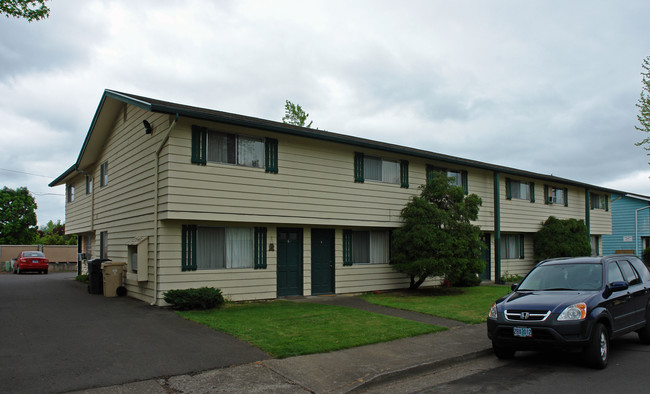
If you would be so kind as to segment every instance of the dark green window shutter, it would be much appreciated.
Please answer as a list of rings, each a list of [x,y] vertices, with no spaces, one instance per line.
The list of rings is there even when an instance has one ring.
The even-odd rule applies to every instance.
[[[535,186],[534,182],[530,182],[529,184],[530,200],[531,203],[535,203]]]
[[[265,172],[278,174],[278,139],[265,138]]]
[[[360,152],[355,152],[354,161],[354,182],[360,183],[364,183],[364,154]]]
[[[525,249],[524,240],[524,235],[522,234],[521,233],[519,237],[520,255],[519,259],[523,259],[525,258],[524,253]]]
[[[352,255],[352,230],[343,230],[343,266],[350,266],[353,264]]]
[[[182,271],[193,271],[197,270],[197,253],[196,249],[197,239],[197,225],[182,225],[182,240],[181,238],[182,245],[182,260],[181,258],[182,266]]]
[[[406,160],[402,160],[400,163],[400,174],[401,188],[409,188],[409,162]]]
[[[192,152],[191,163],[195,164],[206,165],[207,161],[207,154],[206,156],[207,148],[207,128],[194,125],[192,127],[192,145],[191,150]]]
[[[468,189],[468,173],[466,170],[462,170],[461,173],[461,182],[465,195],[468,195],[469,190]]]
[[[426,167],[426,183],[428,184],[432,177],[433,170],[434,172],[433,166],[427,164]]]
[[[267,269],[267,251],[266,247],[267,235],[267,227],[255,227],[254,240],[254,269]]]
[[[544,185],[544,202],[545,204],[549,204],[550,203],[549,198],[549,189],[548,185]]]
[[[564,206],[567,207],[568,207],[568,188],[564,188]]]
[[[507,178],[506,179],[506,198],[507,200],[511,200],[512,199],[511,184],[511,179]]]
[[[605,195],[605,210],[608,211],[609,211],[609,196]]]
[[[595,209],[595,203],[596,195],[592,194],[594,193],[589,193],[589,202],[590,208],[591,210]]]

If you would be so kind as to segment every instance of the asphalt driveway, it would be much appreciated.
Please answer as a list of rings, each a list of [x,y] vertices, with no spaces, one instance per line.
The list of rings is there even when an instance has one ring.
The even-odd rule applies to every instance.
[[[73,280],[74,273],[51,273],[47,275],[31,274],[16,275],[0,273],[0,393],[18,393],[63,392],[118,384],[164,376],[177,375],[247,363],[272,358],[264,352],[235,338],[181,318],[171,311],[126,297],[109,298],[87,294],[87,286]]]

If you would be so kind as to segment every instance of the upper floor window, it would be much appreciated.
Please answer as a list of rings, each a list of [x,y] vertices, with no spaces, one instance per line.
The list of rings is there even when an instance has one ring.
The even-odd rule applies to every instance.
[[[548,185],[544,185],[544,190],[545,204],[560,204],[568,207],[568,188],[560,188]]]
[[[192,126],[192,163],[204,165],[208,162],[231,164],[256,168],[265,168],[266,172],[278,173],[278,142],[274,139],[247,136],[221,132],[197,126]]]
[[[85,177],[86,193],[87,195],[92,194],[93,184],[93,178],[87,175]]]
[[[512,180],[506,177],[506,197],[508,200],[515,199],[529,200],[531,202],[535,202],[534,182],[523,182],[516,180]]]
[[[590,208],[593,209],[599,209],[603,210],[608,211],[608,196],[606,195],[595,194],[591,193],[590,196]]]
[[[67,188],[67,201],[69,202],[73,202],[75,198],[75,186],[73,185],[68,185]]]
[[[102,163],[100,167],[100,187],[106,186],[108,183],[108,162],[106,161],[107,162]]]
[[[426,176],[427,184],[431,179],[433,171],[441,172],[447,176],[450,180],[450,184],[456,186],[462,187],[465,193],[468,194],[468,175],[467,171],[461,170],[455,170],[442,168],[430,165],[426,165]]]
[[[395,184],[399,184],[403,188],[409,188],[408,173],[408,161],[402,160],[400,161],[371,156],[367,156],[360,152],[355,152],[354,166],[355,178],[355,182],[362,183],[366,180]]]

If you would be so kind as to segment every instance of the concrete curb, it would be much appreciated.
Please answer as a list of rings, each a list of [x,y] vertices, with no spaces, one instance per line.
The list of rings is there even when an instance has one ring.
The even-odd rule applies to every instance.
[[[399,370],[390,371],[378,374],[370,379],[360,383],[347,392],[351,393],[368,389],[375,386],[425,373],[443,369],[472,360],[492,354],[491,348],[484,349],[454,357],[416,364]]]

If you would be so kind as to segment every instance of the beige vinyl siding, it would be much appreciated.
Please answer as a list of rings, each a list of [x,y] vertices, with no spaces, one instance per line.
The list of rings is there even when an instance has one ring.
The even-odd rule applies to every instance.
[[[601,235],[608,234],[612,234],[612,223],[611,206],[611,202],[609,202],[610,206],[608,211],[601,209],[590,209],[590,228],[591,234],[596,234]]]
[[[105,230],[108,234],[108,258],[115,262],[128,262],[128,245],[133,243],[134,238],[148,237],[148,282],[138,282],[136,273],[131,273],[128,266],[125,284],[129,295],[142,300],[150,301],[153,294],[153,278],[154,232],[153,225],[154,215],[155,151],[169,125],[169,116],[150,113],[128,105],[126,123],[121,112],[116,118],[104,148],[95,165],[94,172],[94,212],[93,229],[95,233],[95,244],[93,248],[93,256],[99,257],[99,233]],[[108,184],[100,187],[100,165],[108,161]],[[145,134],[142,124],[144,118],[154,125],[154,133],[150,135]]]
[[[87,196],[85,193],[85,177],[79,174],[66,184],[66,188],[72,185],[75,187],[75,200],[72,202],[68,202],[66,196],[65,215],[65,226],[66,234],[74,234],[91,231],[92,194]]]
[[[561,188],[568,188],[568,208],[561,204],[544,204],[544,182],[537,180],[513,177],[510,179],[526,182],[535,182],[535,203],[531,203],[530,201],[517,199],[507,200],[505,187],[506,184],[505,175],[500,180],[499,192],[501,201],[501,232],[534,232],[538,231],[549,216],[554,216],[559,219],[566,219],[573,218],[585,220],[585,202],[584,189],[558,184],[552,185]]]
[[[206,219],[218,221],[244,221],[309,225],[314,223],[330,225],[376,226],[399,227],[399,214],[409,196],[417,193],[417,187],[403,189],[398,185],[376,182],[354,183],[353,172],[353,160],[355,149],[348,146],[290,136],[278,136],[279,174],[269,174],[260,169],[225,164],[209,163],[205,166],[190,165],[191,134],[189,124],[178,130],[170,141],[170,170],[162,185],[165,189],[161,195],[161,212],[163,218],[176,219]],[[404,158],[373,151],[365,151],[366,154],[397,160]],[[224,127],[219,130],[261,137],[249,130],[241,131]]]

